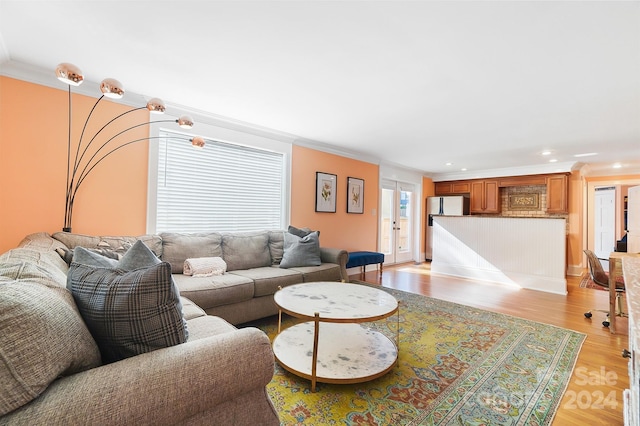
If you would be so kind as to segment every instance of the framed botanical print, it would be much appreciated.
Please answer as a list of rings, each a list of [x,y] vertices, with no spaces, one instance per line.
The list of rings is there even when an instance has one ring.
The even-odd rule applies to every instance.
[[[328,212],[335,213],[336,209],[337,175],[320,172],[316,172],[316,186],[315,209],[316,212]]]
[[[351,177],[347,177],[347,213],[351,213],[362,214],[364,211],[364,180],[362,179]]]

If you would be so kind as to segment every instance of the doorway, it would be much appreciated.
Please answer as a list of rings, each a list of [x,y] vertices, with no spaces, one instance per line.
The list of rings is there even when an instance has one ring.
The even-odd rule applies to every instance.
[[[385,263],[393,264],[407,262],[414,260],[413,245],[413,237],[415,224],[414,215],[414,196],[415,188],[413,184],[387,180],[383,180],[381,193],[380,238],[379,246],[381,251],[385,256]]]
[[[595,187],[594,202],[594,251],[597,257],[601,259],[608,259],[611,252],[614,251],[616,239],[615,234],[615,214],[616,210],[615,205],[616,194],[615,187]]]

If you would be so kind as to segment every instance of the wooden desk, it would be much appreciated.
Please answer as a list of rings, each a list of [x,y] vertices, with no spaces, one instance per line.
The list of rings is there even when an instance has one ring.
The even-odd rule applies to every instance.
[[[610,306],[609,311],[609,321],[610,323],[609,328],[611,333],[615,335],[616,309],[616,293],[615,289],[616,285],[616,278],[622,274],[621,259],[625,257],[635,257],[640,258],[640,253],[612,252],[609,257],[609,302]]]

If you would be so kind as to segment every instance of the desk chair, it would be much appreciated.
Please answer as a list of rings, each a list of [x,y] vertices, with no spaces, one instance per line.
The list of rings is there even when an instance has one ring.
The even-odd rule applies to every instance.
[[[597,285],[609,289],[609,279],[608,275],[604,270],[599,260],[593,251],[587,250],[583,250],[587,257],[590,275],[593,282]],[[616,301],[617,311],[615,312],[615,316],[626,317],[629,316],[623,312],[622,295],[625,290],[623,281],[622,283],[616,282]],[[608,310],[604,310],[594,309],[594,311],[603,312],[607,313],[606,320],[601,323],[605,327],[609,327],[610,324],[609,319],[610,314]],[[592,318],[592,311],[589,311],[583,314],[587,318]]]

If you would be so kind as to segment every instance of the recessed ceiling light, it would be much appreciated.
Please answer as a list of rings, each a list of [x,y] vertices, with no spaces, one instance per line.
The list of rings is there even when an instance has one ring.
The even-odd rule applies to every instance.
[[[450,166],[454,163],[448,162],[444,164],[447,166]]]
[[[623,166],[619,163],[614,163],[613,166],[613,168],[620,168]]]
[[[550,155],[552,152],[550,150],[546,150],[542,152],[541,155],[546,156]]]
[[[586,157],[598,155],[598,153],[597,153],[591,152],[593,153],[587,153],[575,154],[574,157]]]
[[[467,168],[462,168],[461,171],[467,171]]]
[[[557,159],[550,159],[549,161],[550,163],[554,163],[558,161]]]

